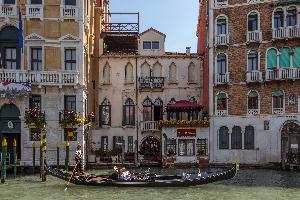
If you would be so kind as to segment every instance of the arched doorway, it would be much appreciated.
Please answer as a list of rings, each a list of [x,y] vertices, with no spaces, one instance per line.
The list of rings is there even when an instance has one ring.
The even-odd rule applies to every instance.
[[[282,129],[281,132],[281,150],[282,164],[284,168],[287,165],[295,165],[293,164],[299,165],[300,163],[300,150],[299,152],[300,144],[300,125],[293,121],[289,121],[284,124]]]
[[[20,145],[21,139],[21,121],[19,117],[20,116],[20,112],[17,106],[13,104],[5,104],[1,107],[0,112],[0,137],[1,141],[5,138],[6,138],[8,145],[8,154],[9,152],[11,162],[13,161],[12,157],[13,153],[13,140],[16,139],[17,145],[17,156],[19,160],[21,157],[20,147],[22,146]]]
[[[161,161],[161,145],[159,140],[152,136],[147,136],[143,141],[141,145],[140,152],[143,156],[144,154],[144,160],[149,161]]]

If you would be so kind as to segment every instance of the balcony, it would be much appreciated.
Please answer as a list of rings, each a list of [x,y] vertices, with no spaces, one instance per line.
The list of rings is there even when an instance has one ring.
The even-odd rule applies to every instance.
[[[215,0],[215,7],[221,7],[228,6],[228,1],[226,0]]]
[[[26,17],[29,18],[43,18],[44,14],[43,13],[43,5],[26,5]]]
[[[262,32],[257,30],[255,31],[248,31],[247,34],[247,42],[261,42],[262,38]]]
[[[217,116],[227,116],[228,114],[228,110],[217,110],[216,113]]]
[[[273,108],[273,114],[281,115],[284,114],[285,110],[284,112],[284,108]]]
[[[273,39],[282,39],[287,38],[300,37],[300,26],[291,26],[289,27],[282,27],[275,29],[273,29]]]
[[[247,72],[246,76],[246,80],[248,83],[251,82],[258,82],[262,81],[262,72],[258,71],[250,71],[252,72]]]
[[[157,121],[144,121],[146,122],[141,122],[141,130],[142,132],[151,131],[157,131],[161,130],[159,128],[159,122]]]
[[[165,78],[163,77],[140,77],[139,80],[139,87],[141,90],[146,89],[156,89],[163,90]]]
[[[138,34],[139,32],[139,13],[103,13],[104,18],[109,19],[111,19],[103,23],[102,24],[102,33],[117,34],[121,33],[132,34]],[[121,20],[122,18],[126,19],[126,22],[120,22],[123,20]],[[117,19],[121,21],[116,21]]]
[[[78,17],[78,8],[75,6],[65,6],[61,7],[61,17],[65,19],[74,19]]]
[[[6,4],[8,5],[0,5],[1,9],[0,17],[9,17],[16,16],[17,14],[17,12],[16,5],[12,5]]]
[[[215,74],[215,84],[225,84],[229,83],[229,73],[224,73],[226,74]]]
[[[260,113],[259,109],[248,109],[247,114],[250,115],[254,116],[259,114]]]
[[[219,34],[221,35],[216,35],[215,40],[215,45],[227,45],[229,42],[229,35],[227,34]]]
[[[266,79],[267,81],[276,80],[295,79],[300,79],[300,69],[296,68],[291,68],[279,69],[277,68],[273,70],[266,70]]]
[[[59,86],[61,85],[68,86],[66,85],[73,86],[79,84],[79,73],[77,72],[67,72],[63,71],[59,72],[55,71],[32,71],[12,70],[1,70],[0,73],[0,82],[29,82],[33,84],[34,85],[55,85]]]

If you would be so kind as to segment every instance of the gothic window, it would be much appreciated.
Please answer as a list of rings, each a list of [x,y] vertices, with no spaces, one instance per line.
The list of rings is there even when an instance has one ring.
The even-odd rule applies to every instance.
[[[155,77],[162,77],[162,67],[160,63],[156,62],[153,67],[153,72],[152,76]]]
[[[217,96],[217,110],[227,110],[227,97],[226,93],[219,93]]]
[[[133,83],[133,67],[131,63],[128,63],[125,68],[125,82],[128,83]]]
[[[277,50],[274,48],[272,48],[268,50],[267,53],[267,68],[272,69],[272,68],[276,68],[278,66],[277,63]]]
[[[227,72],[227,58],[225,54],[223,53],[221,53],[217,55],[217,74],[226,74]]]
[[[153,107],[152,102],[148,97],[143,103],[143,120],[146,121],[152,121],[152,114],[153,110],[152,112]]]
[[[254,149],[254,127],[252,126],[246,126],[245,130],[244,139],[244,149]]]
[[[105,98],[103,102],[101,103],[99,111],[100,112],[99,117],[100,115],[100,123],[99,121],[100,126],[105,125],[110,126],[111,124],[111,105],[108,99]]]
[[[190,83],[194,83],[195,81],[196,70],[195,69],[195,65],[196,64],[192,63],[188,66],[188,82]]]
[[[293,66],[297,68],[300,68],[300,46],[298,46],[294,48],[293,53],[294,53],[293,56]]]
[[[172,83],[177,81],[177,71],[176,66],[173,62],[169,67],[169,82],[173,82]]]
[[[141,77],[145,78],[146,77],[150,77],[150,65],[149,64],[145,62],[146,63],[142,64],[141,69]]]
[[[135,105],[132,99],[128,98],[126,101],[124,106],[123,107],[123,125],[135,125]]]
[[[227,34],[227,21],[225,17],[223,16],[219,17],[218,16],[217,23],[217,35],[220,35]]]
[[[274,15],[273,24],[274,27],[273,28],[277,29],[284,26],[284,13],[282,9],[276,9],[278,10],[274,11]]]
[[[279,90],[278,90],[274,92],[273,92],[272,96],[273,112],[275,114],[279,114],[279,112],[282,113],[284,108],[284,95],[283,91]]]
[[[286,25],[289,26],[295,26],[297,23],[297,9],[294,7],[290,7],[289,9],[288,7],[286,18]]]
[[[248,17],[248,31],[257,31],[258,29],[258,14],[255,12],[253,12],[249,14]]]
[[[231,149],[242,149],[242,136],[241,127],[237,126],[234,126],[232,130],[231,139]]]
[[[103,84],[110,84],[110,66],[107,64],[109,63],[105,64],[104,68],[103,69]]]
[[[259,108],[258,93],[255,91],[251,91],[248,95],[248,110],[258,110]]]
[[[224,126],[220,128],[219,131],[219,149],[229,149],[229,129],[225,126]]]
[[[285,48],[281,48],[280,50],[280,54],[279,61],[280,68],[285,68],[290,67],[290,49],[286,47]]]
[[[259,70],[258,69],[258,54],[256,50],[251,50],[248,55],[248,71],[250,72]]]
[[[154,103],[154,121],[158,121],[163,119],[163,101],[159,98],[155,100]]]

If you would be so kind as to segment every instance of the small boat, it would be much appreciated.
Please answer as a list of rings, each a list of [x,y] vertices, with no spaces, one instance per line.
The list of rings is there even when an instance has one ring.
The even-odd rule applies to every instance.
[[[128,187],[181,187],[194,186],[206,184],[229,179],[233,178],[236,174],[238,170],[238,163],[229,169],[219,172],[203,172],[196,174],[192,174],[184,173],[181,175],[167,175],[145,174],[134,174],[134,178],[130,180],[126,180],[114,179],[110,176],[106,176],[100,175],[99,176],[93,175],[77,175],[73,176],[70,182],[77,185],[98,186]],[[47,173],[53,176],[63,180],[67,181],[71,178],[72,174],[64,170],[46,166]]]

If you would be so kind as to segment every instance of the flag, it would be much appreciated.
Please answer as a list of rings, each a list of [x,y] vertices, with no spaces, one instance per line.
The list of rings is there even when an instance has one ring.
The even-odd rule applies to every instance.
[[[22,20],[21,5],[20,0],[19,1],[19,22],[18,37],[18,47],[23,50],[23,27]]]

